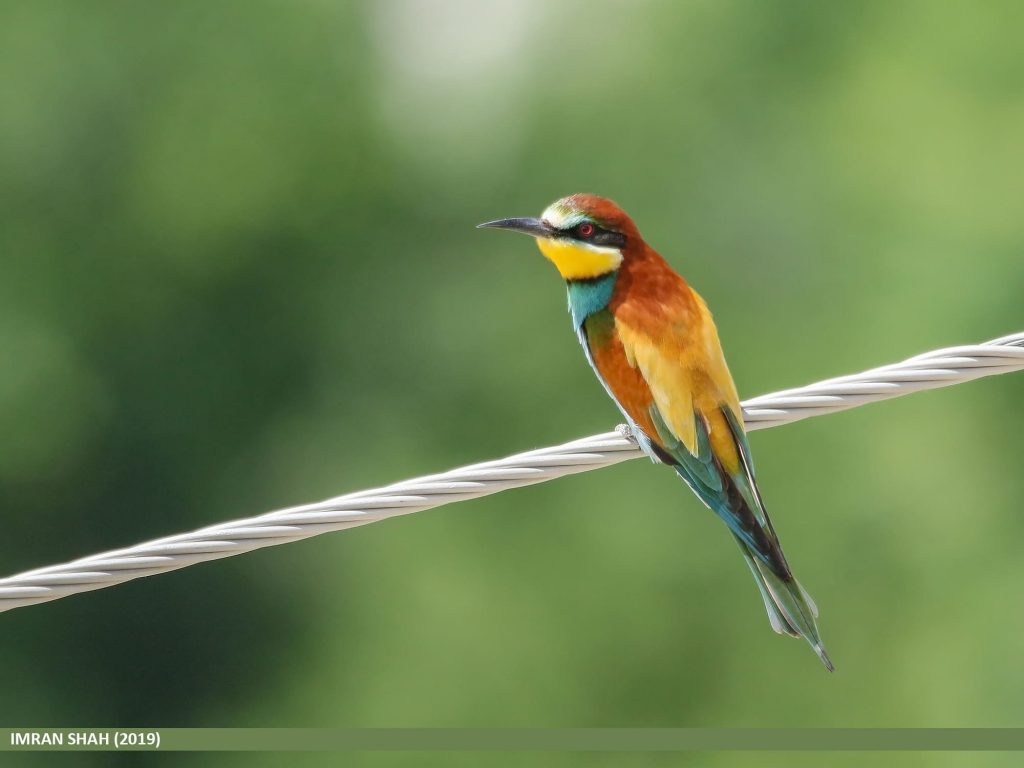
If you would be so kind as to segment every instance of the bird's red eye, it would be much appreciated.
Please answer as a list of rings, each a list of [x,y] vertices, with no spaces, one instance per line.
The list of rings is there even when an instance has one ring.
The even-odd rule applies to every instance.
[[[577,231],[580,236],[585,238],[589,237],[593,234],[594,230],[594,226],[589,223],[583,223],[578,226]]]

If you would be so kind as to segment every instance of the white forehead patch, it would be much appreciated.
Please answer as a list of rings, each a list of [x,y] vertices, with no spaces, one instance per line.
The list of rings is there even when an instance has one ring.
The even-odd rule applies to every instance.
[[[549,206],[542,214],[541,218],[546,222],[552,226],[559,229],[568,229],[587,219],[587,216],[581,212],[570,208],[560,201],[558,201]]]

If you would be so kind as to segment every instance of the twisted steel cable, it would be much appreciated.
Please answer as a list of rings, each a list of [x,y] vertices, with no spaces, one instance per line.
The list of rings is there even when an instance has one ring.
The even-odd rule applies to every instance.
[[[625,426],[614,431],[383,487],[210,526],[201,529],[26,572],[0,580],[0,611],[44,602],[204,562],[403,515],[616,464],[642,455]],[[747,430],[767,428],[920,391],[953,385],[982,377],[1024,369],[1024,331],[977,345],[951,347],[925,353],[901,362],[755,398],[742,403]]]

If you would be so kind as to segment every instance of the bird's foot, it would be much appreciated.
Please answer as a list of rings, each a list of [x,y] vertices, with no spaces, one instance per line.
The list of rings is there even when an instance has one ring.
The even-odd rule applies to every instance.
[[[625,439],[637,446],[653,463],[657,464],[664,463],[663,461],[652,448],[650,439],[643,433],[637,425],[631,424],[621,424],[616,427],[616,432]]]
[[[625,439],[639,446],[641,444],[638,436],[634,428],[628,424],[620,424],[616,427],[616,431]]]

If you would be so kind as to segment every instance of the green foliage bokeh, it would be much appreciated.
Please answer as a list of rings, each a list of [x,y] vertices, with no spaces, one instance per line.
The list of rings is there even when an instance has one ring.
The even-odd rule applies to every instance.
[[[614,197],[711,305],[743,397],[1024,329],[1024,14],[1016,2],[418,2],[1,2],[0,15],[0,571],[6,574],[209,524],[604,431],[619,418],[579,353],[556,274],[524,238],[472,228],[483,219],[536,213],[560,195],[587,190]],[[828,676],[805,645],[773,635],[748,572],[723,528],[669,472],[643,461],[0,615],[0,720],[9,724],[215,726],[1019,726],[1024,710],[1023,612],[1023,378],[1017,374],[753,435],[762,487],[794,569],[822,608],[821,629],[839,672]]]

